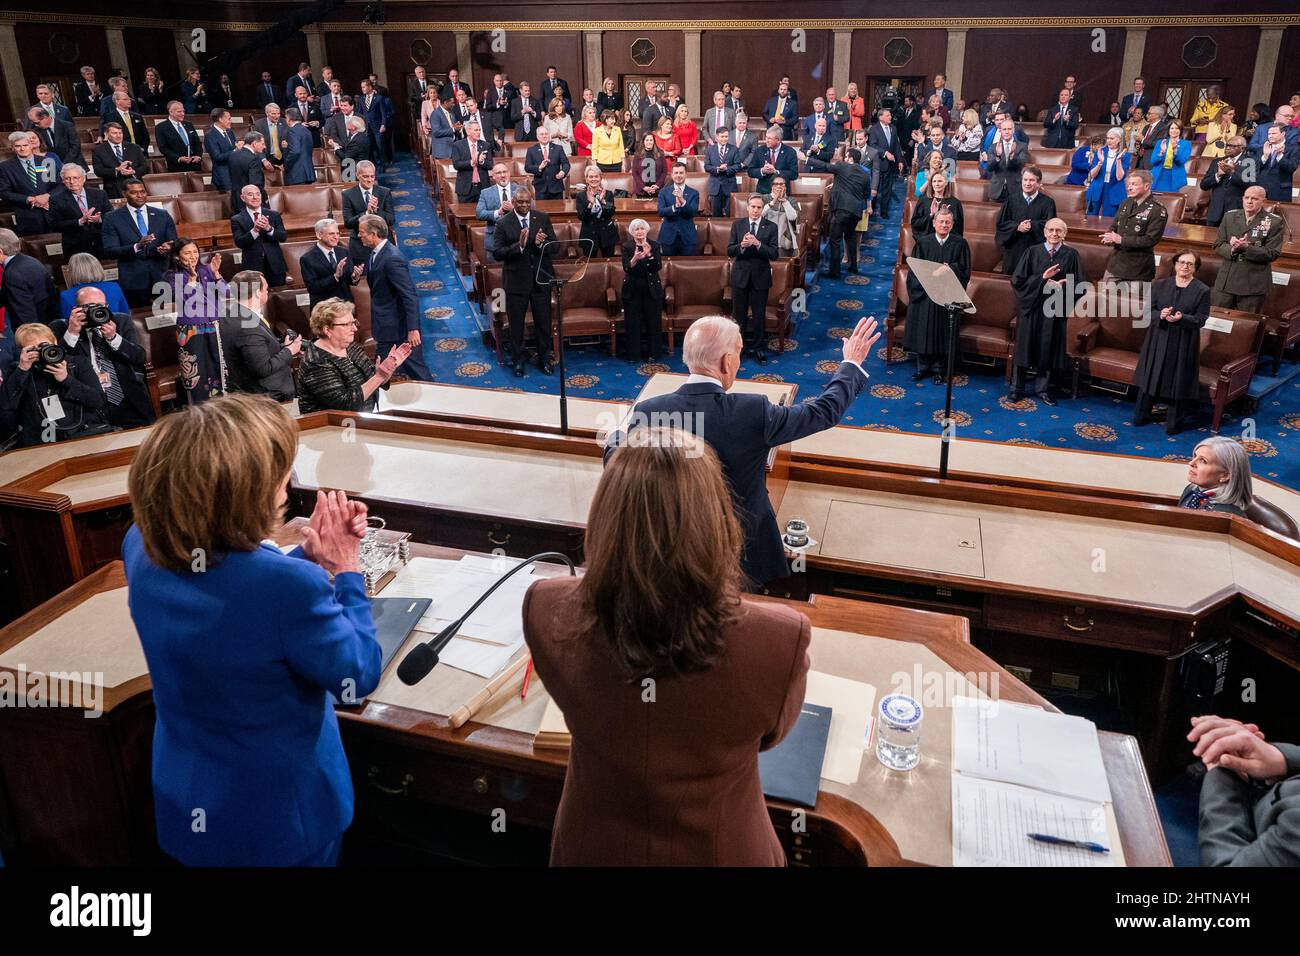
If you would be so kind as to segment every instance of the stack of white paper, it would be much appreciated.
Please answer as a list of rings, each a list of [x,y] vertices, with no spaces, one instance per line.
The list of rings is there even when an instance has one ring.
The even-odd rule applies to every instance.
[[[1122,856],[1106,805],[1112,801],[1095,726],[1085,719],[1002,701],[956,697],[952,709],[952,745],[953,863],[957,866],[1121,866]],[[1030,840],[1029,832],[1100,844],[1112,852],[1104,854]]]
[[[467,555],[458,561],[415,557],[399,570],[382,592],[383,596],[431,598],[433,603],[415,628],[435,635],[463,615],[478,598],[503,574],[519,561],[511,558],[489,558]],[[440,654],[440,663],[489,678],[500,672],[523,644],[522,605],[524,594],[535,579],[529,566],[506,581],[474,612]]]

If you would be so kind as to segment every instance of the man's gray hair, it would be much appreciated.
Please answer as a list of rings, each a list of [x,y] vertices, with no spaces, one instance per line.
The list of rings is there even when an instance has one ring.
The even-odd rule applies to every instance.
[[[358,228],[377,235],[381,239],[389,239],[389,228],[387,222],[380,216],[371,214],[367,214],[360,217],[358,221]]]
[[[1163,118],[1166,114],[1166,108],[1162,105],[1152,105],[1151,109],[1155,111],[1159,116]]]
[[[166,106],[167,111],[170,112],[172,106],[179,105],[184,106],[183,102],[179,100],[172,100],[167,103]]]
[[[365,120],[353,113],[347,117],[346,126],[349,130],[356,132],[364,131],[366,128]]]
[[[356,164],[356,170],[359,172],[363,170],[368,170],[372,172],[376,171],[375,165],[372,161],[366,160],[362,160]]]
[[[71,172],[81,175],[84,179],[86,176],[86,170],[78,164],[74,163],[67,163],[62,167],[61,178]]]
[[[338,224],[334,219],[326,217],[316,221],[314,228],[315,235],[320,238],[329,226],[337,226]]]
[[[1195,452],[1205,448],[1213,460],[1227,473],[1228,477],[1221,491],[1216,491],[1214,501],[1234,505],[1244,510],[1249,507],[1253,499],[1251,471],[1248,453],[1240,443],[1223,436],[1213,436],[1198,443]]]
[[[16,255],[21,249],[21,241],[14,231],[6,228],[0,228],[0,252],[7,256]]]
[[[257,142],[263,141],[265,137],[261,133],[254,130],[251,130],[245,134],[243,140],[244,144],[251,145]]]
[[[628,227],[629,232],[641,227],[649,229],[649,225],[647,221],[643,219],[638,218],[631,221]]]
[[[683,359],[688,369],[693,372],[708,372],[719,369],[723,356],[734,349],[741,340],[740,328],[733,319],[720,315],[705,316],[694,322],[687,331],[683,341]]]
[[[29,131],[22,130],[11,132],[8,136],[8,141],[11,146],[19,142],[28,140]]]
[[[264,114],[269,116],[271,109],[280,110],[279,104],[273,103],[268,103],[264,108]]]

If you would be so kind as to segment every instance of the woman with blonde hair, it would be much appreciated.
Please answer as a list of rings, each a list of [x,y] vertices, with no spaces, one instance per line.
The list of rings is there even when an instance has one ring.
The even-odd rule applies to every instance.
[[[140,115],[165,115],[167,98],[164,86],[157,69],[151,66],[146,68],[144,75],[144,80],[137,89],[136,100],[136,106]]]
[[[592,158],[603,172],[621,172],[625,150],[623,134],[618,124],[618,113],[613,110],[606,110],[603,115],[603,121],[594,134],[591,146]]]
[[[571,155],[573,148],[574,132],[572,120],[565,111],[563,97],[557,96],[551,101],[546,115],[543,120],[544,127],[550,132],[552,141],[557,143],[564,151],[566,155]]]
[[[354,795],[333,701],[363,699],[378,685],[381,660],[358,550],[366,528],[366,507],[340,492],[320,492],[301,546],[286,554],[266,541],[281,525],[298,444],[298,429],[289,412],[269,397],[236,393],[161,418],[135,454],[127,480],[134,522],[121,546],[131,615],[149,667],[155,711],[152,770],[154,809],[159,845],[185,866],[332,865],[338,861],[342,835],[352,820]],[[202,808],[203,827],[195,826],[196,808]]]
[[[356,339],[358,325],[353,302],[334,297],[320,301],[312,309],[309,321],[314,340],[303,348],[298,373],[298,393],[299,411],[304,414],[327,409],[372,413],[377,406],[379,388],[387,389],[392,376],[411,353],[411,346],[405,342],[392,349],[377,366]]]
[[[677,138],[679,147],[679,156],[694,155],[699,136],[699,128],[691,117],[689,109],[685,104],[680,104],[676,110],[673,123],[674,132]]]
[[[788,196],[788,184],[784,177],[777,175],[772,179],[771,192],[763,208],[763,218],[772,221],[777,227],[779,253],[781,257],[791,257],[796,255],[798,250],[798,230],[799,206]]]
[[[978,114],[974,109],[966,109],[961,113],[959,125],[949,141],[957,154],[957,161],[978,161],[984,133]]]
[[[591,156],[594,137],[599,127],[595,105],[587,105],[581,110],[579,122],[573,127],[573,135],[576,146],[576,156]]]
[[[672,118],[665,116],[659,119],[657,128],[653,133],[656,147],[668,161],[670,165],[675,161],[680,152],[680,146]]]
[[[552,836],[552,865],[781,866],[785,857],[769,818],[758,771],[758,752],[776,746],[795,724],[804,699],[810,634],[809,620],[792,608],[743,598],[740,563],[743,534],[716,453],[703,439],[676,429],[645,427],[633,430],[610,458],[592,500],[586,534],[587,574],[543,580],[528,590],[523,607],[524,631],[537,674],[564,715],[572,738],[567,775]]]
[[[95,287],[104,292],[106,303],[112,312],[128,313],[131,311],[119,284],[115,281],[107,279],[106,273],[100,260],[90,253],[80,252],[72,255],[67,265],[69,288],[60,293],[60,304],[62,317],[66,319],[76,304],[77,293],[84,287]]]

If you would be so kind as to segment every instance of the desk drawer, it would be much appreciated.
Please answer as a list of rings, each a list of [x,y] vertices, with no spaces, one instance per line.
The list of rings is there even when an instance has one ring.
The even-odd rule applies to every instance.
[[[1118,611],[1105,606],[1075,603],[1061,603],[990,594],[985,602],[985,627],[990,630],[1032,635],[1154,654],[1172,654],[1178,621]]]

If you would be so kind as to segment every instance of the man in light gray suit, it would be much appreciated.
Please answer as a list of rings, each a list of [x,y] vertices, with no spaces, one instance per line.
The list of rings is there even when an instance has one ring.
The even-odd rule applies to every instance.
[[[735,125],[735,111],[725,107],[726,96],[720,91],[716,91],[713,96],[713,106],[705,111],[703,123],[704,136],[709,144],[714,144],[716,140],[716,135],[719,128],[733,129]]]
[[[505,162],[497,162],[491,170],[492,186],[484,188],[480,193],[476,206],[476,218],[486,223],[486,248],[491,257],[494,246],[494,233],[497,220],[513,211],[513,205],[511,201],[521,187],[510,182],[510,169]]]
[[[1258,726],[1212,715],[1192,718],[1192,729],[1187,738],[1195,744],[1193,752],[1208,768],[1201,790],[1199,839],[1202,866],[1257,866],[1300,867],[1300,745],[1266,742]]]

